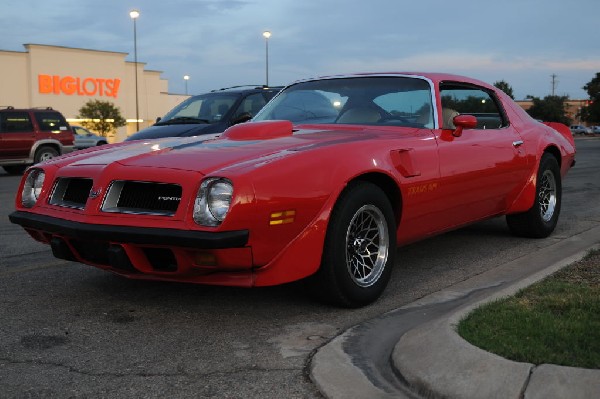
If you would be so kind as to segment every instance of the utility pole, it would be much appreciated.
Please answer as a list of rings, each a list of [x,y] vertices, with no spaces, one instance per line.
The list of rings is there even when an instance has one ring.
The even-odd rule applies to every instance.
[[[558,83],[557,76],[556,74],[552,74],[551,76],[552,80],[552,96],[555,96],[555,90]]]

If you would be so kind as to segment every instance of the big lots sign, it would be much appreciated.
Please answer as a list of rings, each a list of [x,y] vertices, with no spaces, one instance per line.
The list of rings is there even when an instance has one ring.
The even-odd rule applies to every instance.
[[[82,78],[78,77],[38,74],[39,93],[46,94],[59,94],[85,96],[104,96],[117,98],[118,93],[121,81],[120,79],[90,78]]]

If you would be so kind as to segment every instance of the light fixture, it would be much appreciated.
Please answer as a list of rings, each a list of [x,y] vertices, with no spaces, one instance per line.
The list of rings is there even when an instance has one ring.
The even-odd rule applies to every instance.
[[[268,43],[269,39],[271,36],[271,32],[269,31],[264,31],[263,34],[264,39],[265,37],[266,59],[265,57],[266,63],[266,85],[268,88],[269,82],[269,62]]]
[[[184,75],[183,78],[185,82],[185,95],[188,95],[188,81],[190,78],[190,76],[188,75]]]

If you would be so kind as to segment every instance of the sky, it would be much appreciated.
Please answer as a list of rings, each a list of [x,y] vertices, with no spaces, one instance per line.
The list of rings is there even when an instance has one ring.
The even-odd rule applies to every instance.
[[[554,93],[576,99],[588,98],[583,88],[600,70],[600,0],[594,0],[206,0],[0,0],[0,50],[25,51],[24,44],[40,44],[129,53],[126,60],[133,61],[133,22],[129,16],[129,10],[136,9],[141,13],[136,22],[138,62],[145,62],[147,70],[162,71],[161,78],[169,80],[169,93],[185,93],[184,75],[188,75],[188,94],[199,94],[214,89],[239,85],[265,84],[266,78],[266,43],[262,34],[266,29],[273,34],[268,41],[269,85],[284,85],[300,79],[326,75],[362,72],[396,72],[401,71],[446,72],[469,76],[490,83],[503,80],[510,84],[517,100],[529,95],[540,97],[552,94],[552,75],[555,75]]]

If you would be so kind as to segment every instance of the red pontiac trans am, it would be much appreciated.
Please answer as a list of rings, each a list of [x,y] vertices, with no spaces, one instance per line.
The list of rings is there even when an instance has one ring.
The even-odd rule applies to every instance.
[[[560,124],[542,124],[532,119],[503,92],[478,80],[447,74],[413,73],[376,73],[326,77],[295,82],[284,89],[249,123],[233,126],[218,137],[165,138],[152,141],[134,141],[80,151],[30,167],[23,178],[10,221],[22,226],[34,239],[49,244],[55,257],[80,262],[132,278],[248,287],[274,285],[306,278],[307,287],[322,300],[348,307],[363,306],[378,298],[388,282],[398,246],[485,219],[505,215],[510,231],[519,236],[546,237],[555,229],[561,206],[561,180],[574,164],[575,146],[569,128]]]

